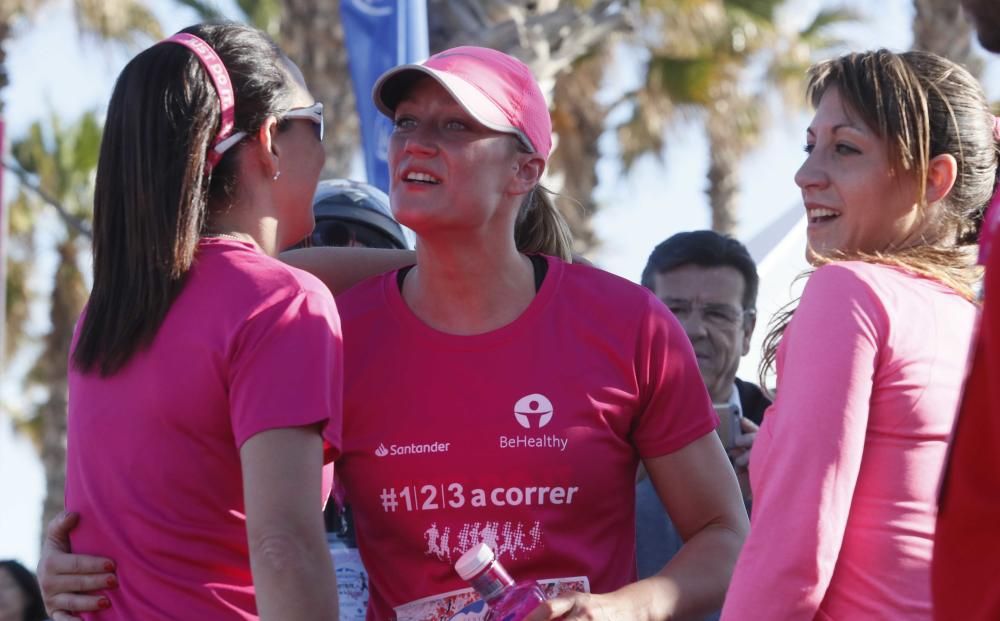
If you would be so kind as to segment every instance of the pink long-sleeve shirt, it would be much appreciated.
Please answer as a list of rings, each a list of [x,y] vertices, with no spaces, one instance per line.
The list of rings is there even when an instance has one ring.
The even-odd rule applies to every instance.
[[[975,306],[941,284],[892,267],[855,262],[842,262],[821,267],[811,276],[777,353],[778,396],[767,413],[753,449],[749,471],[754,497],[751,531],[736,567],[723,612],[722,620],[930,619],[930,563],[935,522],[936,493],[961,390],[975,318]]]

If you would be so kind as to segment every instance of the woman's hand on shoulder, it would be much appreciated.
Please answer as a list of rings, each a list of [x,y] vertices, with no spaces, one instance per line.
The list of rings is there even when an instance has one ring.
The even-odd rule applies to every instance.
[[[79,521],[79,514],[63,512],[48,524],[37,572],[45,606],[53,621],[80,621],[71,613],[78,612],[97,611],[110,607],[110,600],[106,597],[91,592],[117,587],[117,578],[114,572],[114,562],[106,558],[70,553],[69,534]]]

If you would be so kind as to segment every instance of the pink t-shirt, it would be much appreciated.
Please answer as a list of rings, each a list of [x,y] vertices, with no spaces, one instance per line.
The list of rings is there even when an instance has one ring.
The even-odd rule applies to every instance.
[[[855,262],[843,262],[821,267],[811,276],[777,353],[778,390],[776,402],[766,413],[751,456],[750,471],[754,499],[750,535],[742,551],[725,603],[722,619],[929,619],[931,614],[930,571],[937,488],[960,395],[976,311],[975,306],[941,284],[892,267]]]
[[[248,438],[265,430],[329,422],[324,433],[331,446],[327,456],[333,459],[340,444],[342,381],[342,345],[336,307],[327,289],[311,275],[287,266],[244,243],[221,239],[203,240],[193,269],[150,346],[135,355],[121,371],[107,378],[70,370],[66,507],[82,516],[71,536],[73,552],[104,555],[116,561],[120,587],[106,592],[113,607],[91,617],[105,621],[116,619],[257,619],[248,555],[239,449]],[[316,488],[317,511],[327,494]],[[328,493],[332,473],[323,480]]]
[[[596,269],[548,258],[549,270],[535,299],[519,318],[501,329],[474,336],[448,335],[432,329],[417,318],[402,300],[394,273],[367,281],[337,298],[345,330],[345,407],[343,456],[336,464],[355,516],[359,548],[370,575],[369,620],[447,618],[467,599],[449,593],[467,586],[452,568],[461,553],[483,540],[492,545],[513,577],[558,581],[557,586],[605,593],[635,580],[634,479],[638,458],[667,454],[714,430],[717,421],[685,333],[663,304],[644,289]]]

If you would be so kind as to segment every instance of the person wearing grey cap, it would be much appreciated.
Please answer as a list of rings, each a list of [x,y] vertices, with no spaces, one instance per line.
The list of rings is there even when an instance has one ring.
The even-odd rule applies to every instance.
[[[389,204],[388,196],[378,188],[363,182],[347,179],[336,178],[319,181],[313,201],[313,208],[316,225],[311,235],[293,248],[318,247],[358,247],[406,250],[412,248],[413,233],[400,225],[393,216]]]

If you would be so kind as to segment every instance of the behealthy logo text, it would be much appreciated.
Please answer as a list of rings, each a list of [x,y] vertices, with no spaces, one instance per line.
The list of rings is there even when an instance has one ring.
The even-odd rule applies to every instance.
[[[514,419],[520,427],[529,430],[538,430],[544,428],[552,421],[554,414],[554,406],[545,395],[534,393],[523,397],[516,402],[513,409]],[[568,439],[554,434],[526,435],[499,436],[499,445],[501,449],[516,448],[556,448],[564,452],[568,444]]]

